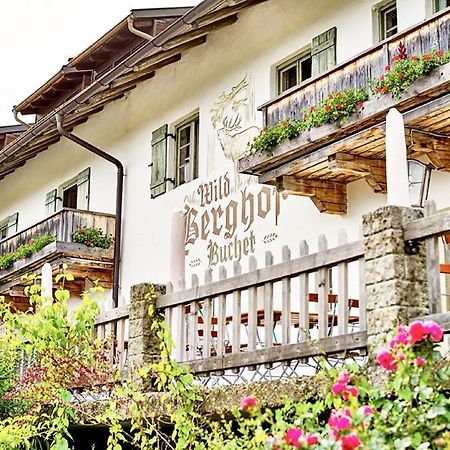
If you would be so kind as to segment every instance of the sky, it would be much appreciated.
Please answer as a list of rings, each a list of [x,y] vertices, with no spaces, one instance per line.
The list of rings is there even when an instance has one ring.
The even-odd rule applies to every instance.
[[[201,0],[46,0],[0,0],[0,17],[1,21],[0,32],[0,125],[17,124],[11,111],[13,106],[18,104],[56,73],[70,58],[75,56],[95,41],[127,15],[131,9],[156,7],[189,6],[198,4]]]

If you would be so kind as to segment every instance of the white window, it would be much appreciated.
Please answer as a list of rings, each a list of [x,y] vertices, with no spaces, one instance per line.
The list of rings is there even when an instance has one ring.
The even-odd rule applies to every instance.
[[[299,84],[312,76],[312,64],[311,51],[307,51],[291,59],[277,67],[277,78],[278,94],[279,94]]]
[[[185,121],[175,127],[175,154],[176,164],[175,185],[178,186],[191,181],[198,177],[198,157],[199,135],[199,117],[197,115]]]
[[[12,236],[13,234],[17,232],[18,222],[18,213],[16,213],[0,221],[0,241],[7,238],[8,237]]]
[[[398,32],[398,26],[397,7],[396,0],[392,1],[384,2],[375,8],[376,21],[378,28],[378,40],[382,41],[394,35]]]
[[[437,12],[448,7],[450,7],[450,0],[433,0],[434,4],[434,12]]]

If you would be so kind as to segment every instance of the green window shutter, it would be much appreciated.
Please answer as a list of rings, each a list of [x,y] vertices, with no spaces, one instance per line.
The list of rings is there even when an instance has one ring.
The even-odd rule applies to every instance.
[[[166,124],[152,132],[152,140],[151,144],[152,148],[151,181],[151,197],[154,198],[166,192],[167,164],[167,131],[168,127]]]
[[[11,236],[17,232],[18,226],[18,219],[19,213],[16,213],[8,217],[8,223],[7,236]]]
[[[77,209],[84,210],[89,210],[90,184],[90,168],[78,173],[77,180]]]
[[[57,191],[55,188],[54,190],[53,190],[46,194],[45,207],[46,211],[46,215],[50,215],[56,212]]]
[[[336,65],[336,26],[313,38],[311,47],[312,67],[312,75],[316,76],[326,71]]]

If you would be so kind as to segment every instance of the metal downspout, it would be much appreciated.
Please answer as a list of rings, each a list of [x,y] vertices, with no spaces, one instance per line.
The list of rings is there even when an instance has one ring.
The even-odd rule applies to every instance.
[[[124,169],[122,164],[119,160],[88,142],[79,137],[74,135],[63,128],[63,115],[57,112],[56,117],[56,121],[58,132],[63,136],[79,145],[89,151],[113,164],[117,167],[116,198],[115,212],[116,216],[114,250],[113,275],[113,290],[112,294],[113,302],[113,307],[118,307],[119,293],[120,267],[121,243],[122,216],[123,198],[123,187]]]
[[[134,26],[134,22],[133,17],[131,14],[127,19],[127,23],[129,31],[133,34],[138,36],[146,40],[151,41],[153,40],[154,36],[149,35],[149,34],[137,29]]]

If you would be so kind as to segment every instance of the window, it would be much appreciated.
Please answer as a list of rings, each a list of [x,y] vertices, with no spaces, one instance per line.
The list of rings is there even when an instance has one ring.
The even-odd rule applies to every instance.
[[[275,82],[273,91],[278,95],[312,77],[317,76],[335,66],[336,62],[336,43],[337,29],[334,27],[313,38],[310,45],[296,55],[279,63],[275,66],[276,76],[276,85]]]
[[[381,41],[388,38],[392,36],[398,32],[398,28],[397,11],[396,1],[392,1],[379,7],[377,12],[378,16],[379,40]]]
[[[176,142],[176,170],[175,185],[178,186],[193,180],[198,177],[198,145],[199,123],[199,117],[197,116],[179,124],[176,128],[175,136]]]
[[[309,51],[300,55],[277,67],[278,93],[279,94],[299,84],[312,76],[312,63],[311,52]]]
[[[62,184],[57,188],[47,193],[45,202],[46,214],[51,215],[61,208],[67,208],[83,210],[89,210],[90,184],[90,167],[80,173],[75,177]]]
[[[433,0],[434,2],[434,12],[437,12],[448,7],[450,7],[450,0]]]
[[[0,241],[7,238],[8,237],[12,236],[13,234],[17,232],[18,220],[18,213],[16,213],[0,221]]]

